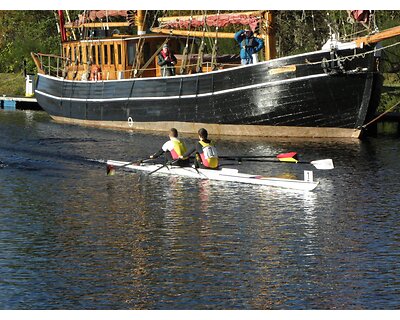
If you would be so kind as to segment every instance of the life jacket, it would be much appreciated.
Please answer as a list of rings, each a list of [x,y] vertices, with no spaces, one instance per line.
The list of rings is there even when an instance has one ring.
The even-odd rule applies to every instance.
[[[170,150],[171,155],[174,160],[178,159],[180,156],[186,153],[187,149],[184,143],[180,141],[181,140],[174,138],[176,139],[171,139],[171,141],[173,144],[173,148],[174,149]]]
[[[201,160],[203,165],[206,167],[211,168],[213,169],[218,167],[218,154],[213,142],[207,143],[201,140],[199,142],[202,147],[202,153],[200,153]]]
[[[248,47],[252,48],[256,47],[258,44],[254,41],[254,37],[252,36],[248,38],[245,37],[242,41],[241,44],[242,49],[243,47],[250,48]]]
[[[244,38],[241,43],[241,58],[244,59],[249,59],[252,61],[253,61],[253,57],[251,56],[254,54],[256,46],[258,45],[253,36],[252,36],[248,38]]]

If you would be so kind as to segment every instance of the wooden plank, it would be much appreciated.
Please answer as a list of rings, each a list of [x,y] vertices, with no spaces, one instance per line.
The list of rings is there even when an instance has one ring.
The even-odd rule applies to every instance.
[[[191,16],[178,16],[162,17],[158,18],[158,21],[161,22],[169,22],[169,21],[173,22],[185,20],[189,20],[192,16],[193,19],[203,19],[204,17],[204,15],[195,15]],[[261,15],[262,13],[262,11],[249,11],[245,12],[240,12],[232,14],[221,13],[221,15],[239,15],[252,16]],[[212,15],[208,15],[208,17],[213,16],[217,16],[217,14],[210,14]]]
[[[187,36],[198,37],[203,37],[203,33],[205,37],[216,38],[216,37],[221,38],[234,39],[234,37],[235,33],[219,32],[208,32],[198,31],[178,30],[168,29],[156,28],[152,28],[151,31],[155,33],[158,33],[170,35],[172,34],[175,35]],[[262,35],[254,35],[255,37],[264,39]]]
[[[381,32],[363,37],[359,38],[355,40],[357,47],[363,47],[363,45],[365,45],[377,43],[384,40],[395,37],[400,35],[400,26],[397,26],[390,29],[385,30]]]
[[[170,35],[170,34],[177,35],[198,37],[202,37],[203,35],[203,31],[196,31],[178,30],[166,29],[156,28],[152,28],[151,31],[157,33],[165,34]],[[204,35],[206,37],[216,37],[216,35],[220,38],[229,38],[233,39],[234,37],[234,33],[218,32],[218,34],[215,32],[205,32]]]
[[[69,28],[74,29],[85,27],[90,28],[97,28],[116,27],[126,27],[130,26],[130,23],[128,22],[95,22],[91,23],[85,23],[77,25],[73,25],[72,23],[67,23],[65,24],[65,28]]]

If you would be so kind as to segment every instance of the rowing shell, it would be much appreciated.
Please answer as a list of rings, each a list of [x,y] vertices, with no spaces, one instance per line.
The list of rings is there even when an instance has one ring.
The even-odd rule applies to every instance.
[[[281,178],[266,177],[259,175],[254,175],[242,173],[239,173],[237,169],[227,168],[223,168],[215,170],[188,167],[170,166],[164,166],[161,164],[144,164],[146,163],[136,164],[125,162],[112,160],[108,160],[106,165],[111,165],[115,167],[122,167],[137,171],[152,172],[156,170],[158,171],[155,173],[174,175],[202,179],[235,182],[276,187],[284,188],[307,191],[311,191],[315,189],[320,182],[312,181],[312,175],[311,173],[311,180],[309,174],[307,180],[300,180]],[[305,178],[306,176],[306,170],[305,172]]]

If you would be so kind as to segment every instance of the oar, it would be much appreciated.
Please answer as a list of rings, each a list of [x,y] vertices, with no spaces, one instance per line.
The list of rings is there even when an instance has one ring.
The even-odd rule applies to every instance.
[[[128,163],[118,167],[121,168],[134,164],[138,164],[144,162],[146,162],[154,159],[144,158],[146,159],[141,159],[131,162]],[[115,173],[115,167],[113,165],[109,164],[107,166],[107,175],[114,175]]]
[[[256,159],[273,158],[277,158],[281,161],[286,161],[280,159],[293,159],[293,162],[297,161],[297,153],[295,152],[287,152],[289,153],[284,153],[276,155],[264,155],[244,156],[217,156],[221,159],[227,159],[231,160],[234,159],[234,160],[239,159]]]
[[[266,162],[279,163],[286,162],[293,163],[306,164],[310,164],[314,166],[316,168],[320,170],[329,170],[334,168],[334,167],[332,159],[326,159],[310,161],[311,162],[305,161],[293,161],[293,159],[279,159],[280,161],[264,159],[254,159],[248,158],[250,159],[244,159],[244,161],[255,162]]]
[[[172,165],[179,161],[179,159],[174,160],[169,162],[166,162],[165,164],[154,170],[147,174],[150,175],[158,171],[163,168],[169,166],[167,165]]]

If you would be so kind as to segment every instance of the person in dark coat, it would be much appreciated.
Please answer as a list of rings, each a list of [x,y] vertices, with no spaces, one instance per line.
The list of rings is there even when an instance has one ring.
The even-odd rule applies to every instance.
[[[158,56],[158,64],[161,68],[161,76],[164,77],[171,76],[175,76],[175,66],[177,62],[177,60],[173,53],[169,48],[167,44],[164,44],[162,49]]]
[[[240,52],[241,64],[244,65],[251,64],[255,63],[253,55],[259,52],[263,48],[264,44],[263,40],[255,37],[252,31],[248,29],[244,29],[246,30],[241,30],[235,33],[234,38],[237,41],[241,48]]]

